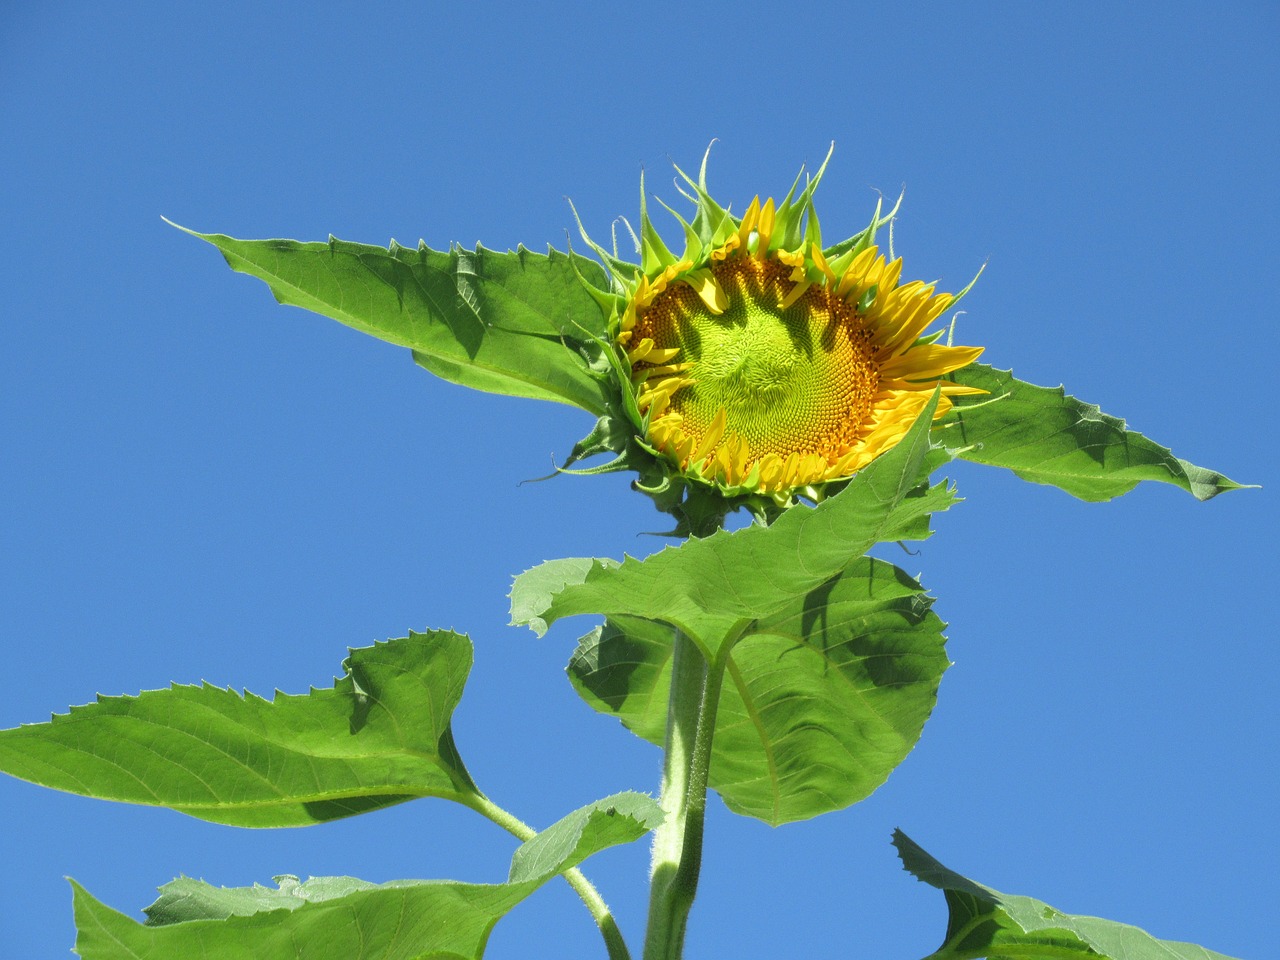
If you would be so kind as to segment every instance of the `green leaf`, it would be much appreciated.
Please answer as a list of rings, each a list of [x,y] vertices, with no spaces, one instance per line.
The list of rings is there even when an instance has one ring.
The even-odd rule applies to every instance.
[[[342,958],[346,960],[405,960],[481,957],[493,925],[537,885],[487,885],[441,882],[399,883],[353,890],[332,899],[310,902],[300,896],[291,910],[281,901],[279,909],[223,919],[198,920],[163,926],[146,926],[100,903],[73,881],[74,910],[77,933],[75,952],[85,960],[162,960],[194,956],[207,960],[300,960],[304,958]]]
[[[1128,492],[1143,480],[1173,483],[1204,501],[1224,491],[1244,488],[1223,475],[1174,457],[1170,451],[1136,432],[1127,430],[1124,421],[1102,413],[1098,407],[1065,394],[1065,389],[1040,387],[1017,380],[1011,372],[973,363],[951,374],[951,380],[988,391],[989,397],[961,398],[943,423],[947,445],[957,449],[956,456],[980,463],[1007,468],[1023,479],[1057,487],[1085,501],[1105,501]]]
[[[163,926],[201,920],[220,920],[235,916],[247,916],[281,909],[294,910],[306,903],[336,899],[357,891],[377,889],[379,885],[351,877],[314,877],[304,882],[291,875],[273,877],[275,888],[258,885],[236,888],[217,887],[200,880],[181,877],[162,886],[156,901],[144,909],[148,926]],[[401,886],[401,882],[383,886]]]
[[[46,722],[0,731],[0,770],[47,787],[104,799],[167,807],[206,820],[249,828],[308,825],[362,813],[418,797],[464,798],[477,792],[454,747],[450,722],[471,666],[471,642],[463,635],[437,630],[352,651],[344,665],[348,673],[332,687],[297,696],[277,693],[272,701],[208,685],[180,685],[135,696],[105,697]]]
[[[919,521],[929,513],[946,509],[956,500],[952,489],[944,485],[921,488],[923,473],[933,464],[928,431],[936,396],[901,442],[857,474],[843,491],[812,508],[794,507],[767,527],[757,526],[686,541],[642,560],[565,559],[546,562],[516,577],[511,594],[512,623],[528,625],[541,634],[560,617],[589,613],[643,618],[672,624],[695,641],[709,659],[713,659],[726,639],[746,622],[769,616],[839,574],[877,542],[928,533]]]
[[[943,626],[918,583],[890,563],[863,557],[843,574],[754,626],[732,647],[718,711],[709,781],[731,810],[775,825],[809,818],[856,803],[876,789],[913,748],[933,707],[942,674],[949,665],[944,649]],[[650,621],[620,617],[582,638],[567,670],[579,694],[596,710],[616,716],[640,737],[661,746],[664,737],[672,655],[671,628]]]
[[[950,914],[945,943],[927,960],[965,960],[982,957],[1025,960],[1065,960],[1091,958],[1106,960],[1232,960],[1225,956],[1193,944],[1159,940],[1137,927],[1094,917],[1066,914],[1030,897],[1007,895],[972,881],[944,867],[900,831],[895,831],[893,841],[905,868],[918,879],[944,892]]]
[[[73,882],[78,954],[86,960],[158,960],[176,957],[199,957],[203,960],[291,960],[338,957],[348,960],[416,960],[420,958],[480,958],[495,922],[550,878],[573,867],[600,850],[637,839],[662,820],[656,801],[628,792],[607,798],[573,813],[523,844],[516,852],[509,882],[489,885],[442,881],[399,881],[378,885],[347,877],[314,878],[302,883],[295,877],[276,877],[278,887],[218,888],[186,877],[163,887],[158,901],[148,908],[146,926],[105,906]]]
[[[659,804],[653,798],[634,792],[623,792],[593,803],[570,814],[524,843],[513,856],[509,878],[511,883],[543,880],[576,865],[595,852],[606,847],[633,842],[661,824],[664,815]]]
[[[456,246],[447,252],[403,247],[393,241],[388,248],[341,241],[303,243],[291,240],[241,240],[218,234],[204,234],[178,227],[218,248],[233,270],[265,280],[279,302],[307,309],[389,342],[412,349],[418,363],[442,378],[483,391],[573,404],[598,415],[604,412],[608,390],[583,355],[605,332],[605,317],[578,275],[600,287],[608,286],[602,269],[591,260],[551,249],[544,256],[522,248],[502,253],[478,247],[472,252]]]

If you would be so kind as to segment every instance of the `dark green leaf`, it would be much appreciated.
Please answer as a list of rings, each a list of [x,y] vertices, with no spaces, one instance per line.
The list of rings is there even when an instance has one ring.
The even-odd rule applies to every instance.
[[[1064,914],[1040,901],[1028,897],[1007,895],[972,881],[944,867],[900,831],[895,831],[894,840],[905,869],[923,882],[943,891],[950,912],[945,943],[928,960],[968,960],[981,957],[1018,958],[1022,960],[1065,960],[1095,958],[1102,960],[1231,960],[1225,956],[1192,944],[1159,940],[1137,927],[1095,917]]]
[[[1086,501],[1104,501],[1126,493],[1143,480],[1171,483],[1191,492],[1200,501],[1243,486],[1216,472],[1187,463],[1139,433],[1127,430],[1124,421],[1102,413],[1098,407],[1065,394],[1065,389],[1040,387],[1014,379],[1011,372],[973,363],[950,375],[956,382],[986,390],[990,397],[961,398],[945,421],[942,435],[948,447],[957,448],[956,456],[980,463],[1009,468],[1018,476],[1029,481],[1056,486]]]
[[[157,902],[147,909],[146,926],[105,906],[73,882],[77,935],[76,950],[84,960],[158,960],[194,956],[206,960],[294,960],[340,958],[344,960],[419,960],[423,958],[479,958],[494,924],[508,911],[553,876],[572,868],[597,851],[639,838],[662,819],[655,800],[625,792],[576,811],[525,843],[515,853],[509,882],[489,885],[441,881],[400,881],[378,885],[347,877],[314,878],[302,883],[295,877],[277,877],[278,887],[220,888],[185,878],[164,886]]]
[[[940,678],[947,667],[942,627],[920,585],[892,564],[863,557],[841,575],[780,612],[753,625],[731,650],[717,717],[710,782],[733,811],[775,824],[805,819],[855,803],[875,790],[912,749],[935,703]],[[663,743],[672,654],[671,627],[635,618],[617,618],[582,639],[567,669],[577,691],[597,710],[614,715],[638,735],[656,744]]]
[[[547,562],[515,578],[511,595],[513,623],[529,625],[539,634],[560,617],[588,613],[645,618],[674,625],[698,643],[710,660],[727,637],[744,623],[775,613],[840,573],[877,542],[927,533],[926,514],[947,509],[955,500],[951,489],[943,485],[921,488],[922,476],[930,465],[929,423],[935,405],[932,401],[902,441],[854,477],[843,491],[812,508],[794,507],[767,527],[757,526],[690,540],[642,560],[565,559]]]
[[[46,722],[0,731],[0,770],[51,788],[100,798],[168,807],[202,819],[248,827],[298,826],[328,821],[423,796],[456,798],[476,793],[454,746],[449,722],[472,664],[470,640],[452,632],[436,631],[353,650],[345,664],[347,675],[330,687],[299,696],[277,693],[272,701],[215,687],[179,685],[133,697],[105,697]]]
[[[577,274],[602,287],[608,284],[600,267],[588,259],[552,250],[544,256],[525,249],[503,253],[483,249],[435,251],[422,244],[414,250],[392,242],[389,248],[339,241],[304,243],[291,240],[245,240],[187,231],[219,248],[232,269],[266,281],[279,302],[305,308],[392,343],[412,349],[419,364],[447,380],[490,392],[568,403],[600,415],[605,409],[606,389],[582,355],[593,339],[605,336],[605,317]]]

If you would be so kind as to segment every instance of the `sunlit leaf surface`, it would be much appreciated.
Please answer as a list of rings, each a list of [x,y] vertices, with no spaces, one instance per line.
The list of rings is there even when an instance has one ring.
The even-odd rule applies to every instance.
[[[943,484],[921,488],[925,473],[932,464],[929,434],[932,402],[902,442],[855,476],[846,489],[813,508],[793,507],[768,527],[757,526],[686,541],[642,560],[565,559],[546,562],[515,578],[511,595],[513,623],[529,625],[540,634],[559,617],[587,613],[644,618],[677,626],[713,659],[726,639],[747,622],[776,614],[845,570],[878,541],[900,538],[913,529],[920,536],[928,532],[920,520],[955,503],[953,491]]]
[[[967,879],[943,866],[900,831],[895,831],[894,840],[905,869],[918,879],[943,891],[950,912],[945,942],[928,960],[965,960],[976,957],[1015,958],[1022,960],[1066,960],[1092,958],[1099,960],[1231,960],[1225,956],[1193,944],[1159,940],[1137,927],[1094,917],[1065,914],[1031,897],[1006,895]]]
[[[471,642],[463,635],[437,630],[352,651],[345,665],[348,673],[332,687],[297,696],[278,693],[270,700],[208,685],[179,685],[134,696],[105,697],[42,723],[0,731],[0,769],[31,782],[87,796],[166,807],[207,820],[247,827],[299,826],[341,818],[418,797],[456,797],[476,792],[454,746],[450,723],[472,663]]]
[[[918,583],[891,564],[863,557],[843,574],[756,625],[732,648],[717,718],[710,782],[733,811],[776,824],[808,818],[858,802],[878,787],[914,746],[934,705],[940,679],[947,666],[941,623]],[[598,711],[616,716],[638,735],[656,744],[663,743],[672,654],[671,627],[634,618],[617,618],[583,638],[567,669],[577,691]]]
[[[222,888],[185,878],[164,886],[157,902],[147,909],[148,922],[144,925],[100,903],[73,881],[77,931],[76,951],[86,960],[155,960],[194,956],[206,960],[297,960],[327,958],[347,960],[416,960],[420,958],[479,958],[494,924],[510,909],[552,877],[605,848],[637,839],[661,822],[661,813],[655,800],[627,792],[602,800],[576,811],[520,846],[513,859],[510,881],[496,885],[440,881],[400,881],[378,885],[347,877],[323,877],[301,882],[295,877],[277,877],[277,887]]]
[[[546,256],[524,249],[505,252],[455,247],[445,253],[424,246],[409,249],[394,242],[387,248],[336,240],[306,243],[290,240],[245,240],[187,231],[219,248],[232,269],[266,281],[278,301],[316,312],[378,338],[412,349],[420,365],[446,379],[484,391],[572,404],[598,414],[603,412],[607,391],[581,354],[591,340],[604,335],[604,315],[578,278],[578,272],[598,286],[606,285],[602,269],[594,261],[553,250]]]
[[[1216,472],[1186,462],[1139,433],[1127,429],[1124,421],[1100,412],[1098,407],[1065,394],[1064,389],[1039,387],[1013,378],[1011,371],[1001,371],[982,364],[972,364],[950,375],[954,381],[987,390],[989,397],[963,398],[944,422],[947,426],[940,434],[948,447],[963,448],[956,455],[975,462],[1008,468],[1024,480],[1056,486],[1087,502],[1107,500],[1131,491],[1140,481],[1157,481],[1176,485],[1204,501],[1226,490],[1238,489],[1242,486]]]

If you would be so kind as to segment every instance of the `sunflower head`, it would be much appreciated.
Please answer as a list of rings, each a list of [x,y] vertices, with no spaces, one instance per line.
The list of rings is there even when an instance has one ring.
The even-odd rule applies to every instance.
[[[749,506],[786,507],[800,497],[819,501],[828,485],[846,480],[904,436],[940,384],[937,416],[945,415],[955,394],[979,392],[939,379],[979,357],[982,348],[942,345],[927,329],[960,298],[918,280],[901,283],[902,260],[884,256],[876,242],[876,230],[891,220],[897,208],[882,217],[879,204],[867,230],[825,249],[812,199],[827,162],[801,186],[804,171],[781,202],[753,200],[740,218],[720,206],[707,192],[705,157],[697,181],[676,168],[691,189],[695,212],[690,221],[671,211],[684,229],[684,249],[678,256],[663,242],[648,217],[642,176],[638,268],[593,244],[614,277],[617,289],[601,300],[610,311],[617,371],[624,384],[622,404],[638,444],[662,466],[659,472],[693,493],[704,487]]]

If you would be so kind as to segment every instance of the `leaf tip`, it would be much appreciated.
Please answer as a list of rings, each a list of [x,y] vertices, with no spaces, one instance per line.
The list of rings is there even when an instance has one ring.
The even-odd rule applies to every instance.
[[[166,224],[192,236],[208,241],[211,236],[199,232],[184,226],[162,215],[159,218]]]

